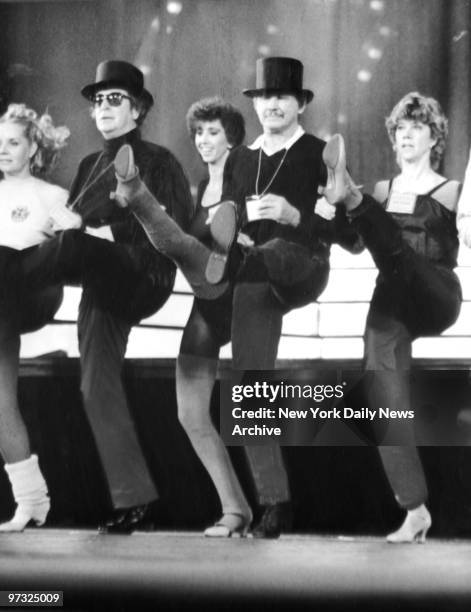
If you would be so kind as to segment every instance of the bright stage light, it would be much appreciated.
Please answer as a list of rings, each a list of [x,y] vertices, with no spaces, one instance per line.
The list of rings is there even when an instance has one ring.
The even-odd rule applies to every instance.
[[[370,5],[370,9],[376,11],[382,11],[384,8],[384,1],[382,0],[371,0]]]
[[[177,15],[181,13],[183,6],[182,8],[182,3],[177,1],[171,1],[167,3],[167,12],[171,14]]]
[[[270,54],[271,50],[269,46],[267,45],[262,45],[264,44],[260,45],[259,44],[258,51],[260,55],[268,56]]]
[[[367,50],[367,54],[370,59],[377,60],[381,59],[383,53],[381,49],[375,47],[371,47]]]
[[[391,35],[392,31],[390,27],[388,26],[381,26],[379,30],[379,32],[382,36],[387,37]]]
[[[365,69],[361,69],[357,74],[357,78],[360,82],[364,82],[365,83],[370,81],[372,77],[372,75],[370,71]]]

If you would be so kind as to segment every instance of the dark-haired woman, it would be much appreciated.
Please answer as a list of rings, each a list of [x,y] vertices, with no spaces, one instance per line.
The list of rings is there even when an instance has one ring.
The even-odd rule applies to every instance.
[[[222,518],[213,526],[206,529],[205,535],[211,537],[226,537],[236,533],[245,534],[252,520],[252,513],[233,468],[227,450],[213,424],[209,412],[211,396],[215,381],[220,348],[230,340],[232,291],[227,287],[217,301],[195,298],[190,316],[184,331],[177,363],[176,379],[179,418],[198,455],[211,477],[218,493],[222,508]],[[230,149],[241,144],[245,136],[245,127],[242,115],[236,108],[217,97],[198,101],[191,106],[187,114],[187,127],[202,160],[207,166],[209,176],[199,184],[195,214],[190,232],[211,249],[212,241],[209,225],[221,199],[224,168]]]
[[[199,184],[196,208],[189,233],[185,233],[162,209],[150,211],[146,205],[150,195],[136,177],[129,149],[116,157],[115,165],[118,181],[116,200],[124,206],[131,200],[134,212],[143,225],[153,245],[178,265],[194,291],[195,298],[189,319],[185,327],[177,363],[176,379],[178,412],[179,418],[198,456],[207,470],[217,490],[222,505],[222,518],[204,533],[210,537],[228,537],[234,534],[246,535],[252,519],[252,513],[233,468],[226,448],[212,422],[210,414],[210,401],[214,385],[220,348],[230,340],[232,291],[227,280],[212,286],[206,281],[205,272],[213,243],[210,231],[210,222],[218,207],[222,195],[224,166],[231,148],[241,144],[245,136],[245,125],[242,115],[236,108],[219,98],[211,98],[198,101],[190,107],[187,116],[188,129],[198,152],[207,166],[209,176]]]

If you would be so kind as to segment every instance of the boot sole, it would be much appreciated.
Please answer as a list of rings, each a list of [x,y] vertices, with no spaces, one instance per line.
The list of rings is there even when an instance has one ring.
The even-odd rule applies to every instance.
[[[226,272],[230,250],[234,242],[237,228],[237,220],[235,204],[229,200],[221,203],[213,218],[210,226],[210,230],[214,245],[215,250],[210,254],[207,264],[205,273],[206,279],[210,284],[218,284],[224,279]]]

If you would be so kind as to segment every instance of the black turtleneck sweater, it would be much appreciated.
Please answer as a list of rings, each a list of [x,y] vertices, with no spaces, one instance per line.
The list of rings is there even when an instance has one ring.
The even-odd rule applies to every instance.
[[[126,143],[131,144],[140,175],[147,187],[160,203],[166,207],[166,211],[186,230],[194,209],[187,179],[180,164],[170,151],[158,145],[142,140],[137,128],[119,137],[104,141],[103,151],[93,153],[82,160],[70,190],[69,205],[82,216],[85,225],[96,227],[110,225],[115,242],[126,246],[131,257],[135,259],[140,269],[146,271],[161,283],[173,282],[175,268],[173,263],[154,249],[141,226],[129,209],[120,208],[109,197],[109,193],[116,190],[116,182],[112,162],[119,148]]]

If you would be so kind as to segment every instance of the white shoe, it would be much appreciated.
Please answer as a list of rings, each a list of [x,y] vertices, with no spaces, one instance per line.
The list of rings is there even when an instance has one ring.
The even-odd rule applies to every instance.
[[[28,506],[18,505],[14,515],[10,521],[0,524],[0,532],[20,532],[24,530],[27,525],[31,522],[39,526],[43,525],[45,523],[50,507],[50,502],[49,497],[45,497],[44,499],[32,506]]]
[[[408,512],[404,521],[400,528],[386,537],[387,542],[392,543],[425,543],[426,535],[432,523],[430,514],[424,504],[415,509]]]
[[[246,537],[251,523],[251,517],[246,517],[245,515],[233,513],[229,513],[224,515],[215,525],[207,528],[204,532],[205,537],[220,538],[229,538],[233,536],[240,537]]]
[[[9,464],[5,464],[5,468],[12,486],[13,495],[17,505],[15,513],[11,520],[0,525],[0,532],[15,532],[22,531],[31,521],[37,525],[43,525],[45,521],[50,508],[50,501],[47,486],[39,467],[37,455],[32,455],[28,458],[21,461]]]

